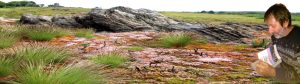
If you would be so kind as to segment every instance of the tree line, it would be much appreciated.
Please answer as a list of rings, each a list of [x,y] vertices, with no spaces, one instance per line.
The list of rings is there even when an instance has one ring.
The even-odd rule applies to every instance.
[[[15,7],[39,7],[42,5],[37,4],[33,1],[13,1],[6,3],[2,1],[0,1],[0,8],[4,8]]]

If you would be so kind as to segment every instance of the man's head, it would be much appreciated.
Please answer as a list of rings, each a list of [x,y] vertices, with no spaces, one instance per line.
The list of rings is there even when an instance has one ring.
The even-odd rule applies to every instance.
[[[291,15],[289,11],[286,7],[285,5],[281,4],[275,4],[269,8],[266,12],[264,16],[264,20],[268,26],[269,28],[269,33],[273,34],[276,38],[280,38],[285,36],[284,32],[290,27],[292,23],[291,20]]]

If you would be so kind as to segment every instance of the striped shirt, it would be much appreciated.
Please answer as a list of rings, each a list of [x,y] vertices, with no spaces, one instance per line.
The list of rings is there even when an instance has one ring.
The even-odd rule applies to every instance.
[[[282,82],[296,82],[300,83],[300,29],[298,26],[294,26],[294,27],[292,30],[287,36],[277,39],[273,36],[271,37],[272,39],[272,44],[276,44],[279,54],[282,59],[282,63],[278,66],[275,68],[276,72],[276,76],[275,79]]]

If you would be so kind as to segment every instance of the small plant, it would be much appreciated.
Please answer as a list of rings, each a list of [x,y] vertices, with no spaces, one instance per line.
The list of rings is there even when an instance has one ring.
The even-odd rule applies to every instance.
[[[256,48],[263,47],[263,48],[267,46],[268,45],[270,41],[266,39],[254,39],[252,42],[252,47]]]
[[[102,82],[101,80],[101,76],[92,72],[93,71],[81,68],[67,67],[63,67],[59,69],[52,69],[48,71],[44,70],[45,67],[42,65],[38,65],[28,64],[22,67],[25,67],[17,73],[17,78],[18,82],[26,84],[96,84]]]
[[[71,55],[66,49],[59,47],[53,46],[41,45],[33,44],[35,45],[28,46],[21,48],[16,51],[15,56],[21,60],[28,61],[28,62],[41,63],[41,62],[46,63],[54,63],[63,61],[68,57]]]
[[[265,82],[269,80],[266,78],[258,77],[254,77],[256,78],[251,78],[252,81],[257,82]]]
[[[92,29],[77,29],[75,35],[77,37],[82,37],[89,38],[93,38],[93,36],[94,30]]]
[[[185,80],[175,77],[173,77],[166,81],[167,83],[168,84],[195,84],[197,83],[193,80]]]
[[[56,37],[60,37],[63,36],[68,35],[68,33],[62,29],[61,28],[57,28],[52,26],[47,27],[49,26],[39,26],[35,27],[31,26],[24,26],[25,28],[23,29],[23,33],[26,35],[24,36],[32,40],[43,41],[47,41],[51,40]]]
[[[87,47],[91,44],[87,43],[83,43],[85,44],[79,44],[84,47]]]
[[[164,46],[169,48],[170,47],[183,47],[189,44],[190,42],[191,44],[192,38],[192,37],[187,34],[183,33],[176,33],[178,34],[173,34],[165,36],[161,38],[161,41]]]
[[[0,77],[4,77],[10,75],[12,73],[15,63],[16,62],[12,59],[8,59],[10,58],[4,56],[0,56]]]
[[[0,49],[1,49],[5,48],[10,47],[17,42],[20,38],[20,37],[16,35],[17,34],[13,32],[1,31],[0,29],[0,40],[1,38],[0,43]]]
[[[109,65],[109,66],[114,68],[119,67],[119,66],[127,61],[127,60],[128,59],[123,56],[117,53],[109,53],[105,54],[102,54],[97,56],[91,59],[96,63],[103,64]]]
[[[125,49],[128,49],[126,50],[133,51],[141,51],[145,48],[138,46],[131,46]]]

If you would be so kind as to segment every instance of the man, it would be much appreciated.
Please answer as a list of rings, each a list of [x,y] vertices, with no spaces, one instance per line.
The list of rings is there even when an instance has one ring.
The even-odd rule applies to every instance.
[[[277,66],[273,68],[273,67],[264,62],[260,60],[256,64],[256,72],[261,75],[267,77],[271,77],[275,79],[276,81],[288,83],[300,83],[300,28],[297,26],[293,26],[291,20],[291,15],[288,9],[282,4],[276,4],[272,6],[265,12],[264,19],[265,22],[268,26],[268,32],[272,34],[271,39],[272,37],[272,43],[270,44],[274,45],[276,44],[279,55],[282,59],[282,62]]]

